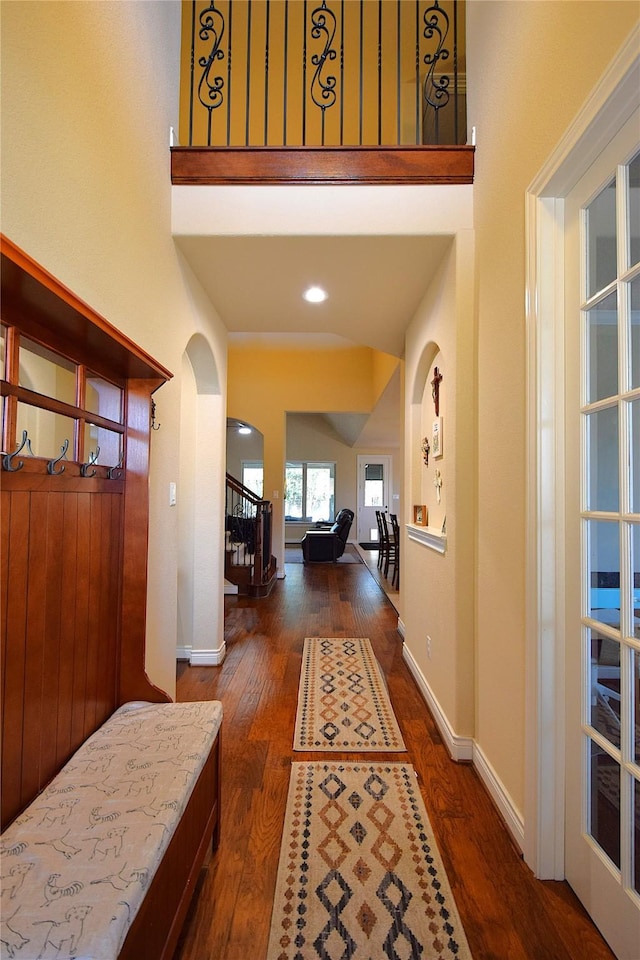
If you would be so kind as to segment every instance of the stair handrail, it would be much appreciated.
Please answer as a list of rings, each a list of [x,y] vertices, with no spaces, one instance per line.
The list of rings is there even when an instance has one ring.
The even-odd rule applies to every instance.
[[[226,472],[226,480],[227,486],[231,487],[238,494],[251,502],[255,507],[263,503],[267,503],[271,502],[257,495],[257,494],[228,472]]]
[[[268,580],[271,575],[273,564],[271,552],[272,533],[271,524],[272,505],[270,501],[262,498],[232,475],[226,472],[226,487],[230,490],[253,508],[255,512],[251,518],[244,517],[253,521],[255,534],[253,560],[251,566],[251,579],[253,584],[261,584]],[[234,516],[236,508],[236,504],[233,509]]]

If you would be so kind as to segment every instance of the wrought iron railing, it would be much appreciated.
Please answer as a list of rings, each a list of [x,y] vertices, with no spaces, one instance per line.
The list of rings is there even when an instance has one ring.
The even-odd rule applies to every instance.
[[[225,527],[225,576],[245,592],[260,595],[272,582],[276,574],[275,560],[272,555],[272,503],[260,498],[227,472],[226,479]]]
[[[188,68],[183,73],[181,143],[196,146],[358,146],[426,144],[466,144],[466,72],[464,46],[464,0],[236,0],[192,0],[184,6],[183,41]]]

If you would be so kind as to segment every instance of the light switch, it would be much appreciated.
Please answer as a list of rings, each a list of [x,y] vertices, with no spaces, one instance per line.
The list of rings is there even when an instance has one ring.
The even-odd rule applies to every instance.
[[[176,506],[176,482],[169,482],[169,506]]]

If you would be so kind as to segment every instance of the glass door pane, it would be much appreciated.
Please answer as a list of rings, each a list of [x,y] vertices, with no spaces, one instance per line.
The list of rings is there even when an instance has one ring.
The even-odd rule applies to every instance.
[[[632,513],[640,513],[640,398],[631,402],[629,406],[631,437],[631,452],[630,457],[631,475],[629,479],[630,485],[630,508]]]
[[[620,704],[621,700],[620,685],[620,642],[596,630],[589,630],[587,633],[591,666],[591,694],[589,720],[592,727],[618,749],[621,747],[620,730]]]
[[[582,630],[586,639],[583,742],[585,748],[584,809],[587,813],[584,830],[619,874],[622,886],[637,889],[638,862],[631,812],[639,775],[636,725],[630,718],[638,715],[638,622],[635,611],[640,595],[639,555],[640,507],[640,415],[638,317],[639,277],[629,275],[629,260],[638,254],[637,224],[631,224],[637,209],[637,155],[630,165],[618,167],[617,173],[584,209],[584,300],[582,307],[584,356],[582,412],[582,465],[583,583],[587,585]],[[617,205],[616,196],[627,197],[627,205]]]
[[[594,741],[590,741],[591,753],[591,765],[589,790],[590,822],[590,835],[619,870],[621,864],[620,857],[620,791],[621,787],[620,766],[613,758]]]
[[[602,409],[586,415],[587,433],[588,508],[593,511],[617,511],[619,507],[619,459],[618,436],[618,408],[615,406]]]
[[[587,294],[589,298],[615,280],[617,275],[616,212],[616,180],[612,179],[610,183],[599,193],[587,208],[586,213],[587,237]]]
[[[617,294],[614,292],[585,312],[587,331],[587,349],[588,353],[587,366],[588,381],[587,392],[587,403],[614,396],[618,391],[618,327]]]
[[[640,277],[636,277],[629,285],[630,289],[630,343],[631,365],[631,387],[635,388],[640,386]]]
[[[372,507],[380,509],[384,503],[384,465],[381,463],[368,463],[365,465],[364,478],[364,498],[363,505],[367,507]]]
[[[628,166],[628,206],[627,213],[629,224],[629,237],[627,266],[631,267],[640,262],[640,152],[635,155]]]

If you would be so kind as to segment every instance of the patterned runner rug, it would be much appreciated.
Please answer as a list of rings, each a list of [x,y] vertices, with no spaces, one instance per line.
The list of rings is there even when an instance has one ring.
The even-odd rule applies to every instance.
[[[300,751],[355,751],[400,752],[406,750],[388,695],[384,681],[368,639],[364,638],[305,638],[293,749]]]
[[[293,763],[285,818],[267,960],[437,960],[471,960],[470,952],[419,790],[413,767],[409,764],[334,763]]]

